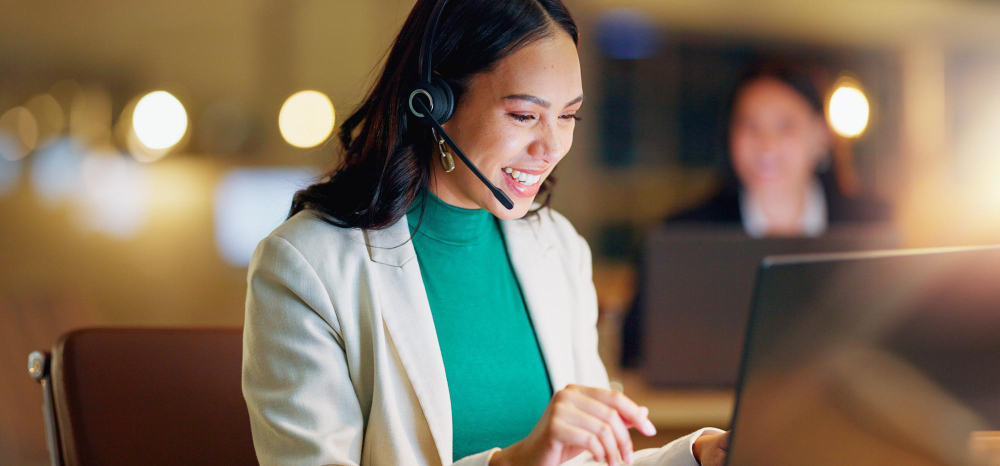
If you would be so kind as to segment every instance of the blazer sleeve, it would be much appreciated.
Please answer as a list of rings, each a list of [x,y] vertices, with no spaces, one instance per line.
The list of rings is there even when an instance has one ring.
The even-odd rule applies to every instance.
[[[248,289],[243,340],[242,388],[248,410],[256,454],[262,465],[316,465],[320,464],[357,465],[361,459],[364,424],[361,408],[350,378],[341,331],[328,293],[315,271],[300,252],[284,238],[272,235],[261,242],[254,254],[248,273]]]
[[[578,325],[574,332],[574,337],[578,339],[576,356],[583,359],[586,363],[580,364],[578,378],[581,384],[603,388],[609,388],[609,381],[606,369],[598,353],[598,341],[597,324],[598,310],[596,294],[592,274],[592,257],[590,247],[583,237],[579,235],[579,255],[583,288],[584,318],[577,319]],[[697,431],[675,440],[662,447],[639,450],[635,452],[635,460],[632,464],[636,466],[651,466],[655,465],[674,466],[700,466],[694,457],[692,448],[695,440],[703,434],[720,433],[724,431],[713,428],[703,428]],[[567,463],[570,464],[588,465],[604,463],[595,463],[588,452]]]

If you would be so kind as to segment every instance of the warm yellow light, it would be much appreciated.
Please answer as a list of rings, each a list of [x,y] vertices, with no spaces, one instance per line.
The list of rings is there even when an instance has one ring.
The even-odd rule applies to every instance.
[[[9,147],[12,152],[0,151],[0,156],[11,161],[17,160],[24,157],[35,148],[38,141],[38,125],[36,119],[29,110],[24,107],[14,107],[3,114],[0,118],[0,132],[9,132],[15,139],[16,145]]]
[[[870,109],[868,100],[864,93],[856,85],[845,83],[838,86],[830,98],[828,109],[829,120],[832,127],[837,134],[849,138],[855,138],[861,135],[866,128],[869,120]]]
[[[178,143],[187,131],[188,119],[185,109],[178,99],[166,91],[154,91],[142,97],[136,105],[132,119],[134,132],[139,141],[146,147],[156,150],[167,149]]]
[[[325,94],[312,90],[306,90],[294,94],[285,101],[279,113],[279,129],[285,141],[296,147],[303,148],[309,148],[318,145],[327,139],[333,130],[335,117],[333,104]]]
[[[34,97],[25,104],[25,106],[37,120],[39,132],[39,147],[43,146],[45,141],[59,134],[64,129],[65,123],[65,119],[63,110],[57,100],[51,94],[41,94]]]

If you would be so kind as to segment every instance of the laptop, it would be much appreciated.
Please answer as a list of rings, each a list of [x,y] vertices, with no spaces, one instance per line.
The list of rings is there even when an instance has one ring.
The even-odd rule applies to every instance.
[[[898,243],[896,231],[884,226],[836,227],[820,238],[753,239],[747,236],[742,229],[699,226],[668,226],[651,233],[647,239],[644,263],[644,283],[638,299],[643,317],[643,353],[647,363],[642,369],[647,380],[653,386],[677,388],[735,388],[756,272],[762,260],[767,256],[809,253],[857,251],[895,248]]]
[[[1000,440],[1000,246],[767,258],[760,269],[748,325],[727,462],[731,465],[937,465],[1000,464],[1000,454],[988,445]],[[985,438],[987,449],[977,449]]]

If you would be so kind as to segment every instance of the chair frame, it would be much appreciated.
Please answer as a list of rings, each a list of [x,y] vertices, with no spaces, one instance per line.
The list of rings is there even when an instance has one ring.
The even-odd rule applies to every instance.
[[[50,371],[51,355],[48,351],[33,351],[28,358],[28,373],[41,387],[43,399],[43,415],[45,426],[47,448],[50,456],[50,465],[55,466],[63,466],[64,464],[59,437],[58,423],[55,411],[53,390]]]

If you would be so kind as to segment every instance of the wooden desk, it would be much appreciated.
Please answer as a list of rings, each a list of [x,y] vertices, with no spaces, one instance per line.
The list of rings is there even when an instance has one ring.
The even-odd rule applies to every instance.
[[[623,392],[637,403],[650,409],[650,419],[656,427],[670,429],[712,426],[726,429],[730,422],[735,400],[735,392],[730,390],[704,389],[661,389],[648,386],[639,373],[627,372],[619,375],[616,379],[623,387]]]

